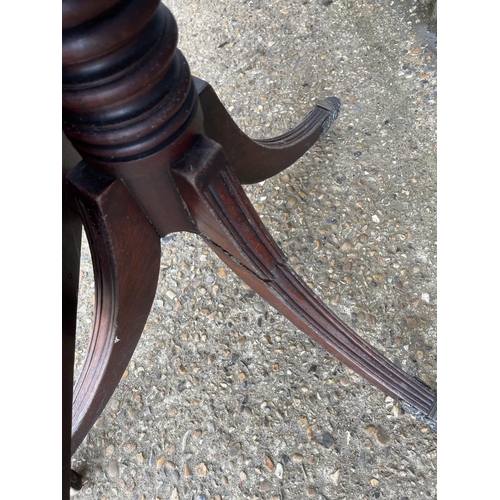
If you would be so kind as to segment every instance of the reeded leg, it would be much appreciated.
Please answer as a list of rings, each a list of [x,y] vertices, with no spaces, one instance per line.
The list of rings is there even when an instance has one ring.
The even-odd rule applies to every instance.
[[[419,380],[408,375],[374,349],[331,312],[300,278],[287,266],[285,257],[263,225],[228,163],[223,150],[219,145],[206,138],[200,138],[197,144],[173,172],[178,187],[197,225],[199,233],[223,261],[258,293],[296,326],[336,357],[388,395],[406,402],[410,410],[436,428],[437,424],[437,397],[435,391]]]
[[[315,107],[298,126],[286,133],[275,138],[263,140],[253,140],[241,131],[224,107],[211,86],[207,82],[193,77],[199,96],[200,103],[203,110],[205,135],[216,142],[222,145],[231,166],[237,177],[242,184],[249,184],[262,181],[279,173],[294,163],[316,142],[322,133],[326,132],[337,117],[340,110],[340,101],[333,96],[317,103]]]
[[[160,259],[160,244],[159,237],[121,181],[108,178],[93,171],[82,161],[67,177],[78,203],[91,250],[94,267],[95,289],[95,306],[93,331],[86,359],[74,389],[71,448],[73,454],[104,408],[118,384],[139,340],[152,305],[156,289]]]

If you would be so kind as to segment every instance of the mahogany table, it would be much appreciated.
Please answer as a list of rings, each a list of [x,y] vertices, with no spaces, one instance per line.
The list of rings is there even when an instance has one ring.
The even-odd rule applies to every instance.
[[[63,169],[63,499],[69,495],[72,456],[108,402],[130,360],[145,325],[154,298],[160,266],[160,239],[173,231],[186,231],[198,234],[221,260],[270,304],[326,350],[385,393],[402,402],[405,409],[437,429],[437,392],[384,357],[337,317],[287,264],[286,258],[261,221],[242,188],[242,184],[260,182],[286,169],[306,152],[339,115],[340,101],[333,96],[319,102],[299,126],[276,138],[257,141],[250,139],[237,127],[208,83],[191,76],[187,61],[177,47],[177,27],[171,12],[157,0],[63,0],[63,131],[83,160],[68,171]],[[95,317],[89,349],[78,379],[73,382],[73,371],[81,232],[82,222],[89,240],[95,276]]]

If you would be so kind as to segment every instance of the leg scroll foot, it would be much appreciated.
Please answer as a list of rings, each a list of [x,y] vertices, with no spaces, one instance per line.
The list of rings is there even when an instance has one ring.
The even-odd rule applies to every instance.
[[[340,101],[335,97],[330,97],[317,103],[315,107],[303,121],[297,127],[282,135],[271,139],[253,140],[243,133],[232,119],[210,85],[202,80],[194,78],[204,116],[204,127],[206,136],[222,145],[229,161],[237,177],[242,184],[249,184],[262,181],[277,174],[287,168],[297,160],[317,141],[321,134],[327,131],[340,112]]]

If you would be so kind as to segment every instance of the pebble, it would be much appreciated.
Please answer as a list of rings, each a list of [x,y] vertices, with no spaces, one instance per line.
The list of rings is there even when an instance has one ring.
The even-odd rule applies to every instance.
[[[226,485],[227,485],[229,481],[228,480],[227,476],[223,475],[221,479],[223,484]]]
[[[231,447],[229,451],[229,455],[232,457],[236,456],[238,452],[239,452],[241,448],[241,444],[239,443],[237,443],[232,446]]]
[[[270,490],[271,486],[271,484],[268,480],[264,480],[264,481],[260,483],[260,490],[262,491],[266,491]]]
[[[138,444],[131,442],[123,445],[123,448],[125,452],[130,453],[136,450]]]
[[[156,465],[156,466],[159,470],[162,467],[165,462],[165,456],[163,455],[157,460]]]
[[[378,485],[379,483],[379,481],[377,479],[373,478],[372,478],[370,482],[373,487],[374,485],[374,487]]]
[[[279,463],[276,465],[275,474],[279,479],[281,479],[283,478],[283,465],[280,463]]]
[[[179,500],[179,495],[177,490],[178,489],[174,487],[174,488],[170,497],[170,500]]]
[[[222,267],[218,269],[218,276],[223,279],[227,277],[227,269]]]
[[[197,474],[198,476],[205,477],[207,474],[207,468],[205,463],[203,462],[199,463],[195,466],[196,475]]]
[[[332,436],[328,432],[324,432],[322,436],[322,444],[325,448],[329,448],[334,444],[334,440]]]
[[[388,442],[389,440],[389,436],[382,428],[378,427],[375,431],[375,437],[378,443],[385,446]]]
[[[338,486],[341,472],[340,469],[330,475],[330,478],[335,486]]]
[[[370,425],[365,429],[365,433],[368,435],[370,435],[375,431],[376,427],[374,425]]]
[[[185,463],[184,466],[183,471],[184,469],[184,477],[189,478],[193,477],[189,467],[187,463]]]
[[[263,464],[268,470],[273,471],[275,467],[274,468],[274,464],[270,457],[266,455],[264,458]]]
[[[119,473],[119,469],[118,462],[115,460],[111,460],[108,465],[108,475],[111,477],[117,477]]]
[[[108,446],[107,447],[105,451],[106,456],[108,456],[112,454],[113,454],[114,450],[114,446],[112,444]]]
[[[308,497],[312,497],[316,495],[316,489],[313,487],[307,487],[306,489],[306,493]]]
[[[292,457],[293,462],[299,463],[303,461],[303,456],[301,454],[297,453],[295,453]]]

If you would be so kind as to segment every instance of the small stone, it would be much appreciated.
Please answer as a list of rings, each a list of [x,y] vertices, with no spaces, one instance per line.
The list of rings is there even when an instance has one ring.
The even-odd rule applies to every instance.
[[[174,488],[170,497],[170,500],[179,500],[179,495],[177,490],[178,489],[174,487]]]
[[[187,479],[188,478],[192,477],[192,474],[189,467],[187,463],[185,463],[184,466],[184,475]]]
[[[241,371],[238,375],[239,380],[242,382],[246,379],[246,374],[242,372]]]
[[[266,455],[264,459],[263,464],[266,468],[272,472],[274,469],[274,464],[270,457]]]
[[[299,463],[303,461],[303,456],[301,454],[297,453],[296,453],[292,456],[292,460],[297,463]]]
[[[340,382],[342,386],[347,386],[349,385],[349,381],[347,377],[343,376],[340,378]]]
[[[128,453],[130,453],[136,450],[138,444],[130,442],[132,443],[126,443],[123,447],[124,451]]]
[[[222,500],[222,498],[220,494],[216,494],[214,498],[214,500]]]
[[[223,279],[227,277],[227,273],[226,268],[221,267],[221,268],[218,269],[218,276]]]
[[[334,444],[334,440],[332,436],[327,432],[324,432],[322,436],[322,444],[325,448],[329,448]]]
[[[118,462],[115,460],[111,460],[108,465],[108,475],[111,477],[117,477],[119,473],[119,471]]]
[[[113,454],[114,450],[114,445],[110,444],[112,445],[107,446],[106,450],[105,451],[106,456],[108,456],[112,454]]]
[[[260,490],[262,491],[266,491],[270,490],[271,486],[271,484],[268,480],[264,480],[264,481],[260,483]]]
[[[94,425],[95,427],[100,428],[104,427],[105,425],[105,418],[106,417],[102,416],[98,418]]]
[[[371,435],[375,430],[377,428],[373,425],[368,426],[365,430],[365,432],[367,435]]]
[[[205,463],[202,462],[198,464],[195,467],[196,474],[199,476],[204,477],[207,475],[207,468]]]
[[[241,449],[241,444],[239,443],[237,443],[232,446],[231,447],[229,451],[229,455],[232,457],[236,456],[240,449]]]
[[[338,486],[339,484],[339,480],[341,471],[339,470],[338,470],[329,476],[335,486]]]
[[[221,479],[223,484],[226,485],[228,484],[228,480],[227,476],[223,475]]]
[[[373,215],[372,218],[372,219],[375,223],[379,223],[380,221],[379,217],[377,215]]]
[[[247,337],[243,336],[238,339],[237,343],[240,347],[242,345],[246,342],[246,338]]]
[[[377,486],[379,483],[379,481],[377,479],[373,478],[372,478],[370,482],[373,487]]]
[[[176,467],[175,463],[174,463],[171,461],[166,461],[165,464],[169,469],[175,469]]]
[[[378,427],[375,431],[375,437],[378,443],[385,446],[388,442],[389,440],[389,436],[382,428]]]
[[[146,459],[142,453],[141,453],[137,455],[136,456],[136,460],[139,465],[142,465],[145,461],[146,463]]]
[[[241,471],[239,475],[240,479],[242,480],[246,480],[247,478],[247,474],[243,471]]]
[[[133,409],[129,411],[129,415],[131,419],[135,419],[136,418],[138,414],[138,410],[134,409]]]
[[[307,487],[306,489],[306,493],[308,497],[312,497],[316,495],[316,489],[313,487]]]
[[[348,251],[352,249],[352,244],[348,242],[346,242],[342,244],[341,249],[343,251]]]
[[[283,478],[283,465],[280,463],[279,463],[276,465],[275,474],[279,479],[281,479]]]
[[[156,466],[159,470],[162,467],[165,462],[165,456],[163,455],[157,460],[156,465]]]
[[[312,439],[313,435],[313,429],[315,426],[315,424],[310,424],[312,425],[309,425],[306,432],[308,439]]]

